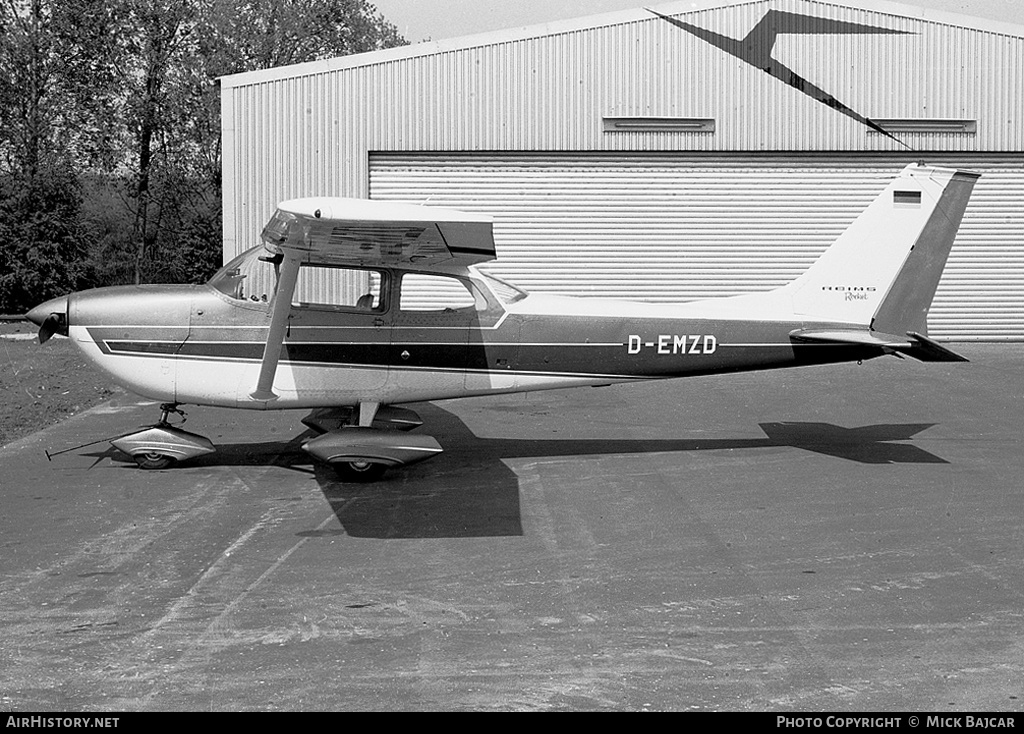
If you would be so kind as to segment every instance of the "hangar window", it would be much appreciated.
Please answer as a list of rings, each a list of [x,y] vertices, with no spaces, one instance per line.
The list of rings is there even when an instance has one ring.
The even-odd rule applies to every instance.
[[[928,133],[937,134],[944,133],[948,134],[952,133],[967,134],[973,135],[977,133],[977,119],[923,118],[872,118],[874,122],[887,132],[892,134],[909,133]],[[882,134],[877,131],[869,129],[868,134]]]
[[[667,117],[660,116],[649,116],[645,117],[603,117],[603,132],[609,133],[650,132],[703,133],[714,133],[716,127],[714,118]]]

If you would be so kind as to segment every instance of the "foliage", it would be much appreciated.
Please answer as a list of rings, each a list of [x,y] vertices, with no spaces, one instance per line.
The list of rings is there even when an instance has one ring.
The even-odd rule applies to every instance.
[[[21,312],[51,296],[85,286],[141,282],[202,282],[220,265],[221,256],[220,104],[216,78],[227,74],[356,53],[405,43],[394,27],[364,0],[0,0],[0,91],[6,102],[0,109],[0,312]]]
[[[217,66],[219,74],[237,73],[346,55],[405,44],[395,27],[384,20],[372,5],[360,0],[213,0],[202,34],[203,56]]]
[[[80,216],[81,195],[74,169],[68,162],[74,156],[76,136],[68,123],[69,110],[62,106],[62,95],[68,90],[68,73],[61,59],[60,36],[67,36],[66,18],[40,0],[3,6],[0,42],[0,91],[6,102],[0,109],[0,292],[0,312],[24,310],[27,306],[82,286],[87,281],[86,234]]]
[[[83,287],[90,282],[86,235],[80,219],[79,193],[66,176],[40,177],[26,183],[9,177],[0,182],[0,267],[0,313],[15,313],[26,310],[29,306]]]

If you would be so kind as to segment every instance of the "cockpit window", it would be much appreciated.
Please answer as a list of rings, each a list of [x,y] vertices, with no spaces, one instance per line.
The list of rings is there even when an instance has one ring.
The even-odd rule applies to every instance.
[[[236,300],[266,303],[273,297],[276,281],[276,270],[273,257],[263,246],[258,246],[243,253],[226,264],[208,281],[209,285],[225,295]]]

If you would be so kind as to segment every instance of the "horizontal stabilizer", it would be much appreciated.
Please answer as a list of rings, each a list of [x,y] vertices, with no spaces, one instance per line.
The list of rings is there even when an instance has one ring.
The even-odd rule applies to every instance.
[[[907,350],[906,353],[922,361],[941,362],[968,362],[969,360],[925,336],[915,332],[908,332],[908,336],[916,343],[912,350]]]
[[[916,332],[910,332],[903,338],[888,334],[856,329],[842,330],[801,329],[789,333],[792,339],[799,342],[807,342],[879,347],[883,352],[905,354],[921,361],[930,362],[965,362],[969,360],[927,337]]]

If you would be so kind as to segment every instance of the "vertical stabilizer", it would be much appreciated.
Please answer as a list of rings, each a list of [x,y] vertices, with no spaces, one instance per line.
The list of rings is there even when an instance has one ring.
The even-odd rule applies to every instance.
[[[823,254],[808,271],[780,290],[790,297],[794,314],[810,319],[855,325],[890,334],[904,335],[910,331],[926,335],[926,316],[978,174],[945,168],[909,165]]]
[[[934,211],[874,315],[871,328],[876,331],[900,335],[911,333],[927,335],[927,315],[975,183],[979,174],[953,170]]]

